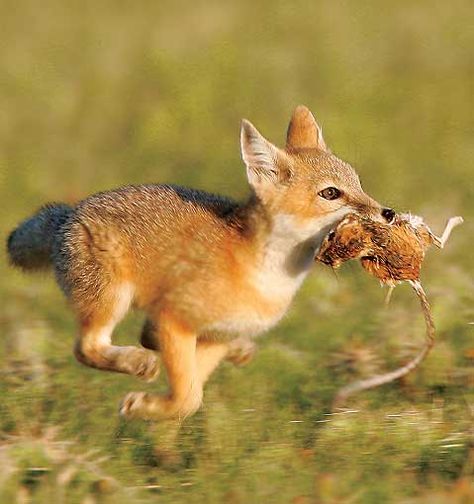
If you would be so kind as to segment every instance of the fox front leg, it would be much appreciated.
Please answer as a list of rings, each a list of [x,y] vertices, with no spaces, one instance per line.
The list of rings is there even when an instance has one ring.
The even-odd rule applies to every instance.
[[[253,358],[257,350],[257,346],[254,341],[247,337],[240,337],[231,341],[228,345],[228,352],[225,359],[230,362],[236,366],[243,366],[249,363]]]

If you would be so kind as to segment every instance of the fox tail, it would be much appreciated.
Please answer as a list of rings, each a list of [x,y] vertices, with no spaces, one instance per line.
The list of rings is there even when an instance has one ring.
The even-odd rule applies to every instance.
[[[7,240],[7,250],[10,261],[13,265],[28,271],[33,271],[48,268],[52,262],[51,255],[54,242],[60,229],[73,212],[73,208],[68,205],[60,203],[52,203],[44,206],[35,214],[21,223],[10,234]]]

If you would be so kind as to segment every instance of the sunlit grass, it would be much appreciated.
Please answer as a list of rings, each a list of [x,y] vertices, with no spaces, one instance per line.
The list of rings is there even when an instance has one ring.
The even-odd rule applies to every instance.
[[[401,382],[351,398],[347,413],[329,411],[336,388],[358,377],[397,366],[413,355],[423,342],[423,327],[416,300],[408,287],[398,287],[389,310],[383,310],[384,291],[355,264],[346,265],[336,276],[319,265],[303,288],[287,318],[264,339],[256,359],[244,370],[222,365],[207,387],[203,409],[181,427],[119,420],[118,403],[128,390],[163,389],[166,382],[146,386],[133,378],[98,372],[78,365],[72,354],[75,323],[53,279],[41,275],[27,277],[9,267],[2,247],[0,254],[0,398],[0,502],[207,502],[360,503],[403,502],[409,504],[470,502],[474,497],[473,410],[474,284],[471,247],[474,211],[471,48],[474,42],[468,0],[449,2],[271,2],[206,3],[144,2],[126,5],[115,2],[6,1],[2,3],[0,57],[0,237],[45,201],[76,201],[89,193],[129,183],[172,181],[242,198],[246,192],[245,175],[239,153],[239,120],[245,116],[273,141],[282,145],[288,118],[294,105],[306,103],[322,123],[328,146],[358,169],[366,191],[385,204],[422,214],[437,231],[450,215],[464,215],[466,223],[455,231],[446,250],[428,252],[423,274],[438,330],[436,348],[420,370]],[[141,315],[134,315],[119,327],[118,341],[134,343],[140,328]]]

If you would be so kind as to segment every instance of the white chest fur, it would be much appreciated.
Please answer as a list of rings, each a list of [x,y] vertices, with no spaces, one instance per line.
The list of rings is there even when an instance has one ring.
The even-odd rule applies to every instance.
[[[278,299],[289,304],[309,272],[313,266],[315,254],[327,232],[333,226],[348,213],[349,209],[343,208],[326,216],[303,223],[299,223],[292,215],[278,215],[274,220],[272,229],[267,238],[261,257],[256,266],[252,283],[266,299]]]
[[[206,332],[225,335],[236,336],[242,335],[255,336],[264,332],[276,325],[286,312],[294,296],[311,269],[314,261],[315,253],[329,229],[337,223],[350,209],[344,208],[327,216],[303,224],[297,223],[293,217],[288,215],[280,215],[275,218],[272,229],[266,239],[249,279],[250,284],[261,296],[262,304],[257,303],[249,305],[243,310],[238,309],[223,320],[217,321],[206,328]],[[269,314],[268,304],[274,307]]]

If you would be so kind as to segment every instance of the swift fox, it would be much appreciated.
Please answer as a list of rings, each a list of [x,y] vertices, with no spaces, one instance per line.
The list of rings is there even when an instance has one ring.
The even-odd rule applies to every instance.
[[[324,237],[346,214],[353,212],[390,222],[396,214],[392,209],[384,208],[364,193],[354,168],[331,153],[324,142],[321,130],[308,108],[299,105],[294,112],[288,128],[286,148],[278,148],[263,137],[249,121],[243,119],[241,127],[241,151],[250,187],[250,196],[242,203],[201,191],[170,185],[147,185],[129,186],[93,195],[75,205],[48,204],[18,226],[8,237],[8,250],[11,263],[25,270],[52,268],[77,317],[79,329],[74,354],[81,363],[98,369],[131,374],[150,381],[159,374],[158,351],[168,376],[170,390],[168,396],[133,391],[123,399],[120,412],[125,416],[150,419],[183,418],[195,412],[201,405],[204,384],[221,361],[226,358],[238,363],[250,358],[254,348],[251,338],[273,327],[286,312],[295,294],[312,267],[315,255]],[[147,318],[139,346],[117,346],[112,343],[113,330],[132,306],[145,311]]]

